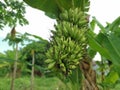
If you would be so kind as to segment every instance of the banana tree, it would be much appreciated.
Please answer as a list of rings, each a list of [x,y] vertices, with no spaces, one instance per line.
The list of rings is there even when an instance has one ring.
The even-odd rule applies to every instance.
[[[99,33],[100,34],[96,34],[91,31],[88,33],[93,33],[88,35],[90,43],[89,41],[89,44],[95,51],[97,51],[103,56],[111,61],[114,65],[119,66],[120,60],[119,61],[120,56],[120,52],[119,43],[120,42],[119,39],[120,33],[119,35],[120,29],[119,27],[120,23],[120,17],[117,18],[117,19],[110,24],[110,23],[105,27],[95,18],[93,18],[96,23],[100,28],[101,29]],[[94,34],[94,36],[91,35]]]
[[[119,17],[111,23],[107,23],[107,26],[105,27],[94,17],[93,19],[95,23],[99,26],[100,30],[101,31],[97,34],[93,33],[92,30],[88,33],[91,33],[95,35],[88,34],[90,35],[88,35],[89,39],[89,44],[92,49],[100,53],[101,57],[103,57],[105,62],[109,62],[107,63],[109,67],[109,73],[106,75],[103,76],[105,77],[103,81],[102,86],[106,86],[107,87],[112,88],[111,86],[116,84],[119,78],[120,72],[119,73],[120,65],[119,67],[120,59],[119,61],[120,57],[120,50],[119,46],[120,42],[120,26],[119,28],[120,22],[120,17]]]
[[[10,69],[10,64],[11,62],[12,64],[13,60],[6,59],[6,54],[0,53],[0,72],[1,70],[0,76],[7,76],[8,72]]]
[[[51,46],[47,53],[46,54],[48,59],[46,61],[48,64],[48,68],[56,74],[60,79],[66,83],[67,81],[71,82],[72,87],[70,88],[73,90],[81,90],[79,89],[86,90],[98,90],[97,84],[96,83],[96,79],[95,72],[96,71],[92,70],[91,65],[92,60],[90,59],[88,54],[87,51],[88,39],[87,35],[89,28],[88,24],[89,22],[89,15],[86,13],[88,12],[90,3],[89,0],[43,0],[38,0],[34,1],[28,0],[24,0],[26,3],[33,7],[41,10],[45,12],[45,14],[51,18],[55,18],[57,20],[57,24],[55,26],[55,30],[53,31],[51,31],[53,35],[51,38]],[[83,73],[84,78],[81,79],[82,75]],[[83,88],[82,86],[83,83]],[[81,84],[81,88],[80,86]]]
[[[13,69],[14,60],[15,52],[11,50],[7,50],[7,52],[6,50],[4,56],[0,56],[0,63],[1,69],[7,69],[7,71],[4,76],[10,76],[11,77]]]

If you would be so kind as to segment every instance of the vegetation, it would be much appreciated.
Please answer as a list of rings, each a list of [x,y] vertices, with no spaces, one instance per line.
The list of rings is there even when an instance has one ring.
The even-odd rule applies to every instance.
[[[13,48],[15,52],[14,65],[13,70],[11,84],[11,88],[9,89],[14,90],[14,81],[16,77],[17,68],[18,54],[18,44],[23,41],[19,35],[17,35],[15,28],[17,25],[18,24],[23,25],[28,24],[28,22],[24,17],[25,11],[25,7],[23,2],[21,2],[14,0],[3,0],[5,1],[0,1],[1,6],[0,7],[0,12],[1,10],[0,14],[1,16],[0,21],[1,21],[0,25],[0,29],[1,29],[5,26],[8,25],[6,26],[12,27],[11,33],[7,35],[6,39],[4,40],[9,40],[9,45],[13,45]]]
[[[52,69],[53,72],[66,84],[68,83],[66,82],[71,82],[72,88],[73,89],[77,90],[81,89],[90,90],[98,90],[98,88],[96,84],[95,71],[91,68],[90,64],[92,61],[89,57],[88,53],[87,52],[87,47],[88,43],[87,34],[89,29],[88,25],[89,21],[89,15],[85,14],[88,12],[90,3],[89,4],[89,0],[78,0],[80,1],[72,0],[70,1],[64,0],[64,2],[59,0],[60,1],[52,1],[52,8],[46,8],[48,4],[49,3],[41,0],[38,0],[43,3],[45,3],[43,7],[43,5],[38,5],[33,2],[29,1],[30,0],[25,0],[28,4],[39,9],[44,11],[47,15],[51,17],[54,16],[57,20],[57,25],[55,25],[55,31],[52,31],[53,34],[51,42],[51,46],[47,53],[47,58],[49,58],[45,61],[48,63],[48,69]],[[81,82],[83,84],[83,88],[81,84],[81,88],[80,86]],[[82,77],[82,72],[84,76],[84,78],[82,78]],[[69,86],[66,85],[67,89],[66,87],[67,90]],[[56,7],[56,11],[55,9]],[[84,85],[83,83],[84,81]]]
[[[46,58],[45,54],[49,46],[48,43],[49,45],[48,41],[44,40],[39,40],[41,41],[34,41],[25,46],[21,51],[21,54],[25,56],[22,56],[19,58],[23,60],[23,62],[31,63],[32,61],[31,62],[32,58],[31,51],[34,50],[36,62],[35,60],[35,63],[36,66],[41,66],[41,74],[43,72],[42,69],[43,68],[45,68],[45,62],[44,61]],[[26,66],[29,68],[30,65]]]
[[[52,70],[53,72],[58,74],[58,77],[64,81],[66,81],[65,79],[69,78],[67,79],[71,81],[71,85],[76,83],[78,84],[77,86],[73,86],[73,89],[77,88],[76,89],[78,90],[80,88],[79,85],[82,82],[79,82],[79,78],[82,76],[80,70],[80,62],[82,62],[85,58],[86,53],[87,55],[86,49],[87,43],[88,43],[86,35],[88,31],[88,23],[87,19],[86,19],[88,15],[86,15],[78,8],[74,8],[67,11],[62,11],[64,12],[60,14],[60,18],[58,19],[58,23],[55,27],[56,31],[52,31],[53,35],[51,42],[51,46],[47,53],[47,58],[49,58],[45,61],[48,63],[48,68]],[[81,17],[77,17],[78,14]],[[72,78],[70,77],[75,77],[77,78]],[[74,14],[71,13],[75,12],[74,13]],[[67,18],[70,17],[72,18]]]
[[[119,47],[117,46],[119,42],[119,33],[118,33],[120,29],[119,24],[120,26],[120,17],[117,18],[117,19],[110,24],[111,23],[107,24],[107,26],[106,27],[102,26],[103,25],[94,18],[95,19],[93,19],[96,23],[101,29],[99,33],[97,34],[94,33],[94,36],[90,36],[91,42],[90,41],[91,48],[97,51],[101,54],[101,62],[97,64],[100,66],[101,70],[100,73],[101,71],[101,81],[100,83],[102,87],[103,85],[103,89],[107,90],[106,89],[114,87],[117,83],[118,81],[119,83],[119,76],[120,74],[118,69],[120,68],[118,64],[119,64],[119,59],[118,61],[119,55]],[[97,47],[92,47],[95,45]]]
[[[43,77],[42,78],[36,77],[35,79],[35,83],[34,90],[56,90],[58,88],[59,90],[63,90],[61,89],[64,88],[64,85],[58,78],[54,77],[47,78]],[[24,76],[26,77],[17,78],[15,81],[15,90],[30,90],[30,84],[31,86],[30,81],[30,77],[28,76]],[[4,81],[2,82],[0,82],[0,90],[10,90],[10,79],[6,78],[0,78],[1,81]],[[51,82],[52,80],[52,84]]]
[[[38,36],[34,35],[28,33],[22,34],[16,31],[15,27],[19,24],[24,25],[28,24],[27,20],[24,18],[25,10],[25,4],[16,0],[5,0],[0,2],[0,16],[1,14],[0,23],[0,29],[3,29],[6,25],[12,28],[10,33],[6,37],[4,40],[7,41],[9,45],[13,46],[13,50],[7,50],[4,54],[0,52],[0,82],[0,90],[59,90],[119,90],[120,80],[120,70],[119,72],[120,66],[119,67],[120,59],[120,33],[120,17],[119,17],[111,23],[107,23],[104,27],[94,16],[92,21],[89,21],[89,15],[86,13],[88,12],[90,3],[89,0],[51,0],[51,2],[46,0],[39,0],[35,1],[27,0],[23,0],[30,6],[44,11],[46,15],[52,18],[56,19],[57,23],[54,25],[56,30],[51,30],[52,34],[50,41],[45,40]],[[92,61],[95,56],[98,52],[101,56],[101,61]],[[99,33],[97,35],[94,31],[95,29],[95,25],[98,25],[100,29]],[[26,46],[19,49],[19,44],[23,45],[25,40],[29,41]],[[34,40],[28,38],[32,36],[38,40]]]
[[[24,13],[25,15],[25,6],[23,2],[19,2],[18,0],[1,0],[0,3],[0,18],[1,16],[0,21],[0,29],[3,29],[6,25],[12,27],[16,26],[18,24],[23,25],[21,26],[28,24],[28,22],[25,18]]]

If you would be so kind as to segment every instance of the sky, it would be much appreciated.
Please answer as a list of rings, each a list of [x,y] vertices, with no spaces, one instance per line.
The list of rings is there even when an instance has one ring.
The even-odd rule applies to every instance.
[[[43,38],[48,40],[50,36],[50,30],[54,29],[55,20],[51,19],[43,14],[45,13],[41,11],[30,7],[29,6],[26,8],[26,12],[25,16],[28,21],[29,21],[29,25],[24,26],[22,27],[20,26],[16,27],[16,30],[19,32],[24,33],[26,32],[40,36]],[[89,12],[90,16],[91,19],[94,15],[96,17],[98,21],[100,21],[104,26],[106,23],[107,22],[111,22],[117,18],[119,15],[120,17],[120,0],[90,0],[91,3]],[[0,30],[0,52],[6,51],[7,49],[11,49],[7,44],[7,42],[2,42],[2,38],[3,40],[8,32],[9,33],[11,29],[7,27],[6,29],[5,27],[3,31]],[[96,32],[100,31],[99,30],[97,27]]]

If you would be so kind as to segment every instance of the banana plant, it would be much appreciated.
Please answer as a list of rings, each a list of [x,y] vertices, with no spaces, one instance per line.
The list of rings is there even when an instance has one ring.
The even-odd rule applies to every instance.
[[[92,70],[91,65],[91,61],[88,55],[87,51],[88,39],[87,34],[89,30],[89,25],[88,27],[89,19],[89,15],[86,13],[88,12],[90,3],[89,0],[46,0],[38,0],[34,1],[28,0],[24,0],[26,3],[33,7],[41,10],[45,12],[46,15],[57,20],[57,24],[55,26],[55,31],[51,31],[53,35],[51,38],[51,46],[47,53],[46,53],[48,60],[47,58],[46,63],[48,63],[48,68],[52,71],[57,74],[60,79],[65,82],[67,81],[71,81],[71,85],[73,85],[72,90],[78,90],[83,89],[83,90],[88,88],[90,90],[98,90],[98,88],[96,84],[95,72]],[[81,81],[82,74],[84,75],[84,79],[83,82],[86,84],[82,85],[85,87],[80,87]],[[75,77],[74,78],[74,79],[71,78]]]
[[[3,71],[0,72],[4,72],[6,73],[4,73],[4,76],[10,76],[11,78],[12,75],[14,63],[15,59],[14,61],[15,53],[15,51],[11,50],[8,50],[3,53],[5,54],[1,56],[0,54],[0,69],[5,71]],[[20,62],[18,60],[18,66],[20,66]],[[6,72],[5,72],[6,70],[8,71]],[[16,71],[19,72],[19,71],[20,70]]]
[[[120,22],[120,17],[119,17],[116,19],[111,23],[107,23],[107,25],[105,28],[94,16],[93,19],[96,25],[97,24],[99,26],[100,30],[101,31],[97,34],[96,34],[91,30],[89,33],[95,34],[93,35],[90,34],[88,35],[89,39],[89,44],[91,48],[97,52],[99,52],[102,58],[103,56],[105,59],[104,61],[109,63],[106,64],[108,64],[110,68],[109,69],[109,73],[105,76],[103,77],[105,77],[103,81],[102,86],[103,86],[107,87],[112,88],[111,86],[116,84],[119,78],[120,73],[119,68],[120,70],[119,62],[120,64],[120,50],[119,46],[120,40],[120,26],[119,28]]]
[[[119,41],[120,36],[119,38],[120,34],[119,35],[120,27],[119,29],[120,21],[120,17],[117,18],[117,19],[110,24],[108,24],[105,28],[95,17],[94,19],[96,23],[100,28],[101,29],[98,35],[93,36],[95,37],[91,36],[90,35],[92,34],[89,34],[89,42],[90,40],[89,44],[93,49],[97,51],[103,56],[108,59],[114,64],[117,66],[119,66],[120,60],[119,61],[120,55],[120,50],[119,45],[120,39]]]
[[[12,51],[8,50],[9,51],[5,51],[5,54],[1,53],[0,54],[0,68],[3,68],[5,66],[9,66],[9,64],[14,62],[13,58],[14,54]],[[9,57],[9,58],[8,59],[8,57]]]

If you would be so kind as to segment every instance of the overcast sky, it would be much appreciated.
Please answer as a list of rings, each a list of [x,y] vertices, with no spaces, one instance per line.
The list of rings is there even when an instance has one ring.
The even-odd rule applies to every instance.
[[[26,15],[25,15],[29,22],[29,25],[21,27],[19,26],[15,29],[19,32],[23,32],[21,33],[27,32],[29,33],[38,35],[45,39],[48,39],[50,35],[50,30],[53,29],[53,26],[55,22],[56,21],[49,18],[50,17],[45,16],[43,12],[39,10],[31,8],[32,7],[27,7],[26,10]],[[89,14],[92,16],[90,17],[95,16],[104,26],[106,22],[111,22],[119,16],[120,16],[120,0],[90,0],[91,2]],[[0,52],[8,49],[8,46],[6,42],[2,43],[1,41],[6,35],[10,30],[10,28],[6,28],[2,31],[0,31]]]

